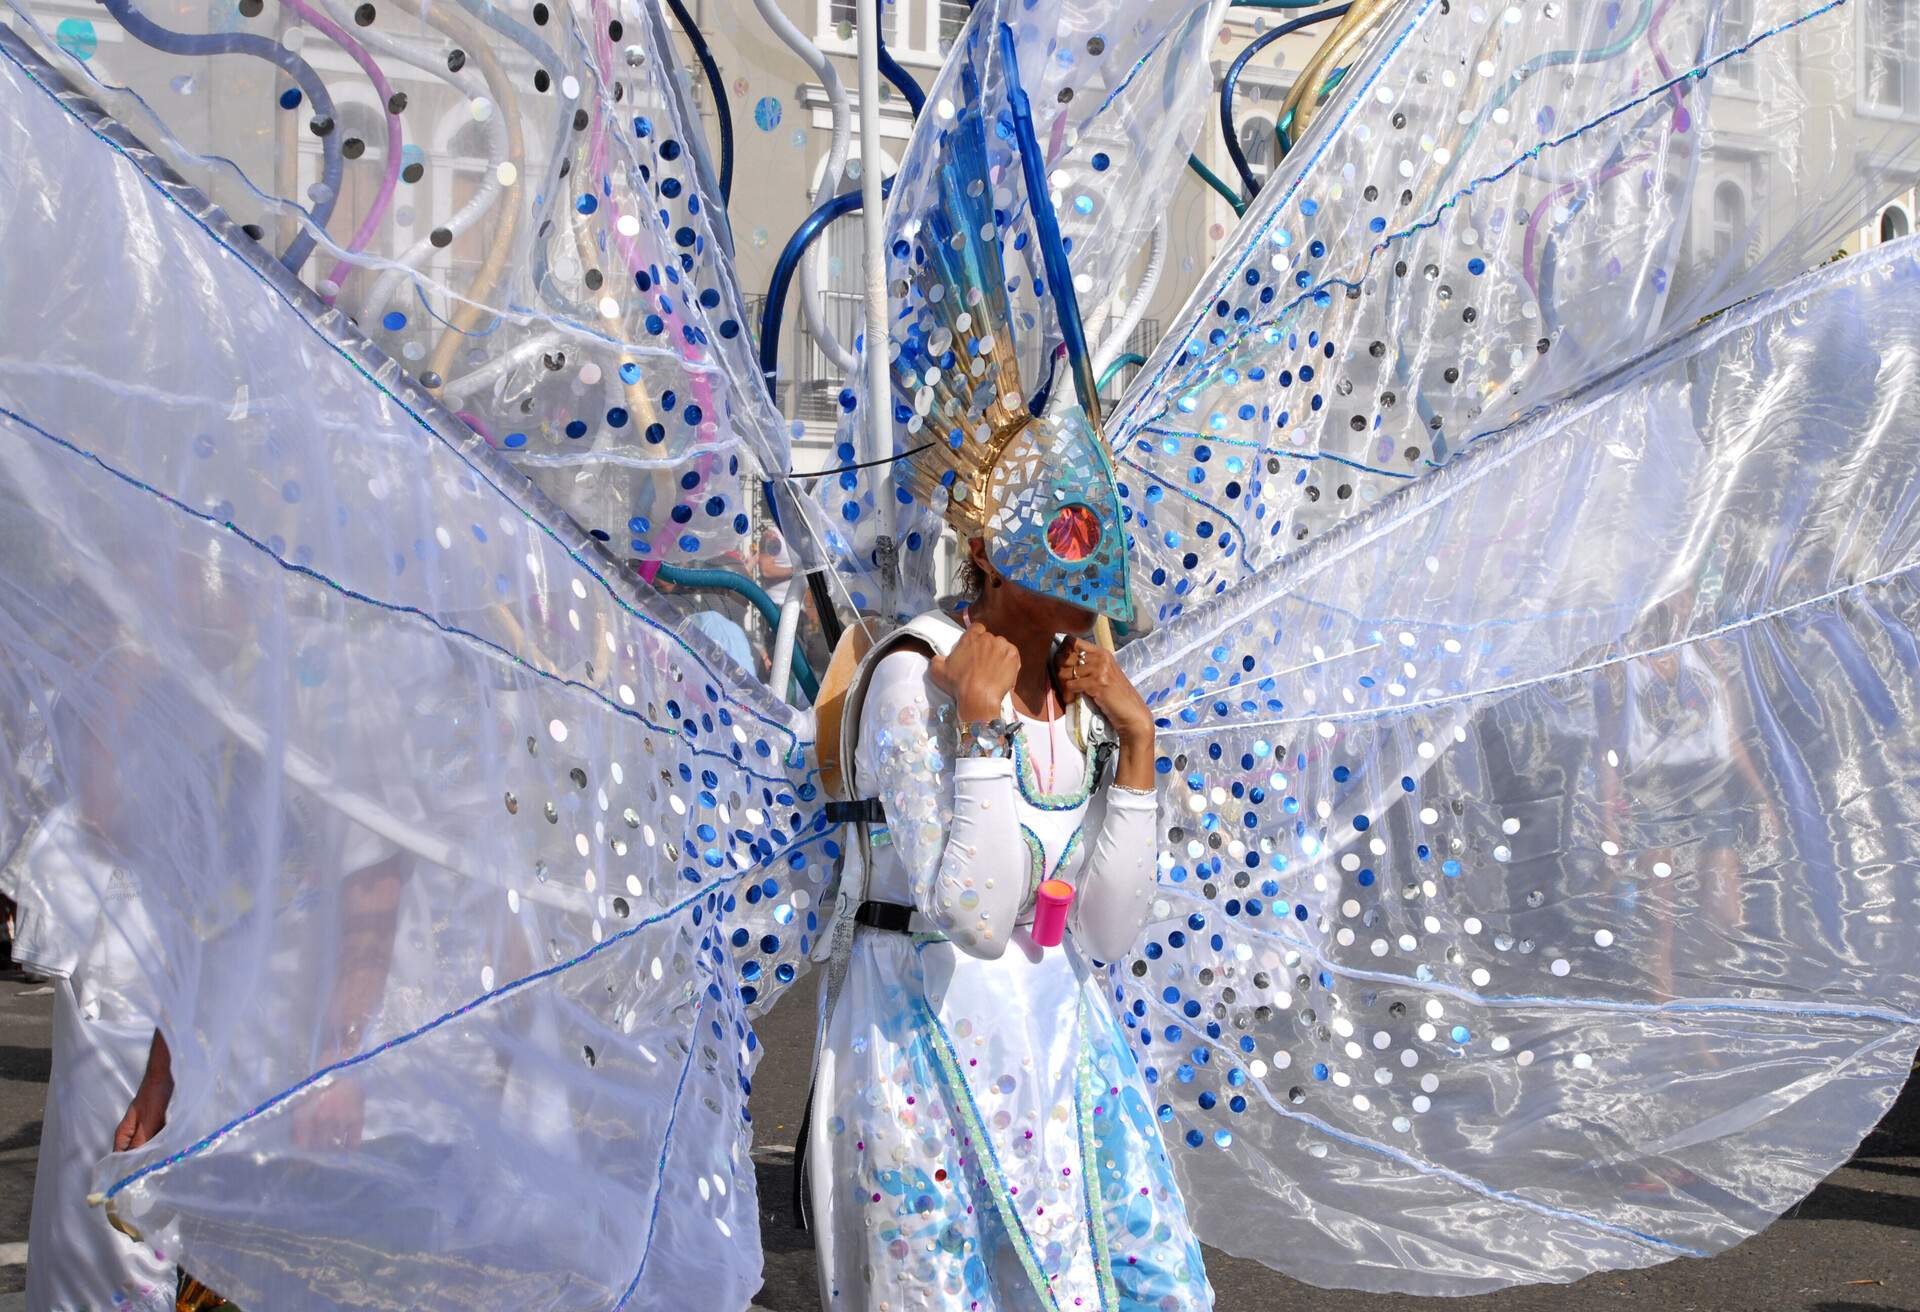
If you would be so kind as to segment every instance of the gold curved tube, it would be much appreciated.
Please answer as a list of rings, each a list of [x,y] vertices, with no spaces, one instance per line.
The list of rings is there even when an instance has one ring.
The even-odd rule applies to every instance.
[[[1319,92],[1329,70],[1349,65],[1353,54],[1373,36],[1390,6],[1392,0],[1353,0],[1352,6],[1328,35],[1295,82],[1280,112],[1280,122],[1291,123],[1290,136],[1295,143],[1302,139],[1309,123],[1326,101]]]

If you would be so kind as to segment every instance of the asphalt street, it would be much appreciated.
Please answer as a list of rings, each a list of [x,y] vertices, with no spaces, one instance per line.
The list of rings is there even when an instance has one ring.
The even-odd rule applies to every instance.
[[[6,1312],[5,1295],[24,1290],[26,1243],[41,1120],[50,1072],[52,988],[23,982],[12,971],[0,975],[0,1312]]]
[[[1753,1239],[1713,1259],[1677,1262],[1635,1273],[1598,1275],[1572,1285],[1510,1290],[1496,1295],[1441,1301],[1313,1289],[1253,1263],[1207,1254],[1219,1312],[1580,1312],[1632,1308],[1672,1312],[1867,1312],[1868,1308],[1920,1310],[1920,1082],[1916,1082],[1850,1163],[1832,1176],[1795,1211]],[[813,1014],[811,989],[796,989],[761,1025],[767,1054],[758,1071],[753,1096],[767,1277],[755,1307],[762,1312],[818,1312],[811,1244],[786,1219],[792,1178],[791,1145],[802,1107]],[[19,1310],[36,1151],[49,1070],[51,990],[0,975],[0,1312]],[[707,1312],[692,1304],[672,1312]]]

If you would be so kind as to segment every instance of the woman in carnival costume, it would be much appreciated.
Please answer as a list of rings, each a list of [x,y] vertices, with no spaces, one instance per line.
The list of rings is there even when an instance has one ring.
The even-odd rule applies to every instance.
[[[1212,1305],[1203,1268],[1135,1063],[1108,1006],[1101,964],[1124,956],[1147,917],[1154,877],[1152,717],[1109,653],[1090,642],[1093,615],[999,573],[977,537],[971,542],[983,587],[960,621],[941,611],[920,617],[872,660],[857,721],[854,779],[869,783],[884,820],[863,825],[870,862],[850,968],[826,1023],[808,1159],[825,1303],[832,1307],[1045,1306],[1078,1298],[1188,1308]],[[1036,922],[1036,904],[1073,890],[1066,937]],[[1075,726],[1103,724],[1113,737],[1089,741]],[[1099,707],[1101,720],[1071,714],[1084,701]]]
[[[858,853],[841,878],[861,887],[850,963],[826,1003],[807,1159],[825,1305],[837,1308],[1119,1306],[1207,1308],[1212,1296],[1136,1063],[1109,1006],[1103,965],[1128,953],[1149,913],[1156,866],[1153,716],[1110,652],[1092,641],[1097,619],[1130,620],[1116,503],[1106,467],[1076,406],[1069,422],[1011,418],[1019,448],[956,485],[947,512],[968,545],[972,597],[960,612],[928,611],[876,646],[855,679],[843,742],[852,743]],[[1023,488],[995,471],[1032,465],[1036,449],[1048,452],[1037,487]]]

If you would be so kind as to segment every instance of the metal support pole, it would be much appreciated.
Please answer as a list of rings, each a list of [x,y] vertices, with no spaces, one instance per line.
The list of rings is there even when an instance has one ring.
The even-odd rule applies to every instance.
[[[860,454],[862,461],[883,461],[892,455],[892,404],[889,354],[887,281],[882,177],[884,170],[880,135],[879,4],[858,7],[858,104],[862,167],[861,181],[865,279],[864,356],[867,385]],[[877,515],[891,514],[890,475],[883,465],[872,475]]]

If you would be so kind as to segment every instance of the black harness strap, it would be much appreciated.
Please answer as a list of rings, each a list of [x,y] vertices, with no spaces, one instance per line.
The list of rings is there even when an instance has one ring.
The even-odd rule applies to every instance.
[[[1093,764],[1093,781],[1089,791],[1096,791],[1105,784],[1108,770],[1118,745],[1110,740],[1102,740],[1095,745]]]
[[[899,933],[911,933],[911,921],[916,909],[909,905],[869,900],[861,904],[855,913],[855,923],[864,927]]]
[[[848,801],[827,801],[824,810],[828,822],[836,824],[853,823],[873,824],[885,823],[885,811],[879,798],[867,798]]]

